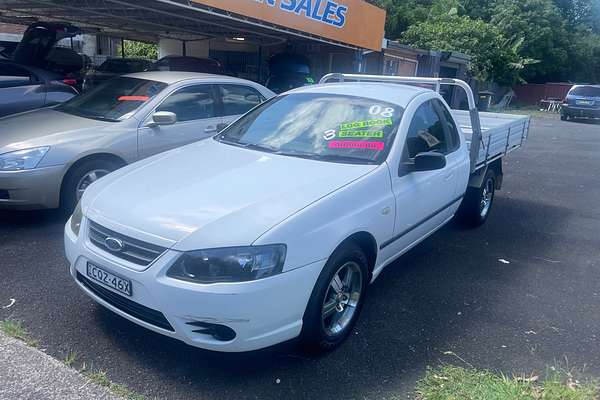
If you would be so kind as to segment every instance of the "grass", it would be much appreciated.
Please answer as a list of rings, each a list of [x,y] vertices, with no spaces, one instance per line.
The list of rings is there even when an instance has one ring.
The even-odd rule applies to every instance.
[[[66,366],[71,367],[76,360],[77,358],[77,353],[73,351],[70,351],[66,356],[63,361],[63,362]]]
[[[37,341],[30,336],[26,329],[22,326],[21,322],[8,319],[6,320],[0,321],[0,328],[4,334],[10,337],[20,340],[24,342],[28,345],[33,347],[37,347]]]
[[[127,400],[145,400],[146,398],[142,395],[136,393],[132,391],[124,385],[112,383],[108,377],[105,371],[97,370],[98,371],[84,373],[85,376],[92,382],[100,386],[108,388],[112,394]]]
[[[509,377],[487,371],[445,365],[441,367],[428,370],[425,377],[416,384],[417,399],[422,400],[598,400],[600,391],[597,383],[593,381],[580,382],[574,378],[572,373],[555,368],[551,368],[543,381],[536,376],[526,377]]]

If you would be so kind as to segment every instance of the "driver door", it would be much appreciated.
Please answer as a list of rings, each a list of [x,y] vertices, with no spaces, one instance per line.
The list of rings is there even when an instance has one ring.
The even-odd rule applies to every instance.
[[[140,158],[144,158],[167,150],[185,145],[215,135],[223,123],[223,118],[219,116],[214,85],[206,84],[187,86],[177,90],[169,95],[153,112],[173,112],[177,117],[177,121],[170,125],[160,125],[152,123],[152,115],[150,115],[138,131],[138,150]]]
[[[392,247],[391,254],[396,254],[405,250],[437,228],[451,217],[450,206],[459,201],[455,199],[456,175],[456,167],[449,162],[443,169],[428,171],[415,171],[411,169],[411,163],[416,155],[423,152],[437,152],[446,155],[454,151],[454,145],[449,142],[439,111],[433,100],[427,100],[416,111],[410,125],[404,146],[400,165],[397,171],[392,171],[392,187],[394,194],[396,206],[396,215],[394,233],[394,237],[386,244]]]

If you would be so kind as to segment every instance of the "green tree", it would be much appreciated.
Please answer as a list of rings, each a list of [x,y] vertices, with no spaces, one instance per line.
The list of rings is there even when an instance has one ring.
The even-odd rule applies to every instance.
[[[523,61],[516,52],[515,46],[507,45],[507,40],[496,27],[481,20],[474,20],[466,16],[459,16],[450,14],[412,25],[403,35],[403,42],[421,48],[441,51],[446,50],[459,51],[472,57],[471,71],[479,80],[491,80],[504,85],[513,85],[519,78],[521,68],[515,66]]]
[[[474,62],[473,71],[479,78],[494,79],[500,82],[510,82],[522,78],[530,82],[565,81],[599,82],[600,55],[598,51],[600,44],[600,0],[367,0],[387,10],[386,36],[391,39],[399,39],[416,47],[440,50],[456,50],[472,55]]]
[[[124,43],[124,53],[126,57],[130,57],[150,59],[158,59],[158,48],[157,44],[141,42],[137,41],[125,40]],[[122,50],[120,45],[118,51],[121,55]]]
[[[414,24],[427,20],[431,6],[432,1],[406,0],[370,0],[371,3],[379,7],[383,8],[387,11],[386,30],[386,36],[390,39],[396,39],[400,38],[401,34]]]
[[[526,69],[523,74],[527,81],[534,82],[561,81],[568,78],[569,62],[567,49],[570,45],[564,19],[559,10],[550,0],[499,0],[495,7],[491,23],[500,30],[504,36],[512,41],[516,41],[523,38],[523,43],[521,52],[523,57],[540,60],[540,62]]]

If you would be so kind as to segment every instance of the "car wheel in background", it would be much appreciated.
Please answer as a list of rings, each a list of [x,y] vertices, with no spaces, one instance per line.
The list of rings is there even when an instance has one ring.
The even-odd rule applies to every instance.
[[[564,121],[568,121],[569,118],[567,114],[561,114],[560,117],[561,120]]]
[[[304,348],[312,352],[320,352],[332,350],[342,343],[350,333],[361,311],[369,278],[367,257],[361,249],[355,243],[348,243],[337,249],[330,258],[321,273],[312,292],[308,305],[303,318],[303,327],[301,335],[301,341]]]
[[[494,201],[496,184],[496,178],[494,170],[490,168],[487,171],[483,180],[481,187],[477,188],[469,187],[456,215],[459,222],[470,227],[478,227],[485,223],[489,215]]]
[[[83,194],[89,185],[113,171],[123,166],[123,164],[117,161],[108,159],[102,159],[92,159],[84,161],[79,164],[74,166],[67,174],[64,180],[61,193],[61,207],[66,213],[70,214],[74,209]]]

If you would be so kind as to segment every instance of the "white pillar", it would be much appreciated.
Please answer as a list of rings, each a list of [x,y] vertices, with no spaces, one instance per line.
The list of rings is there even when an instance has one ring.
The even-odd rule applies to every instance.
[[[159,58],[171,55],[183,55],[183,44],[181,40],[171,39],[159,39]],[[202,58],[209,58],[209,40],[203,40],[201,41],[186,41],[186,55]]]

